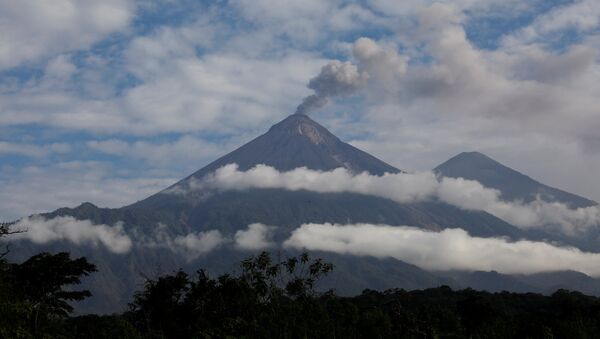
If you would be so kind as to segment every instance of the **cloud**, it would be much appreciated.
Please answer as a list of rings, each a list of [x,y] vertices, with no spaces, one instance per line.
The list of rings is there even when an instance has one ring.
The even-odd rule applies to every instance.
[[[581,251],[575,248],[559,247],[546,243],[521,240],[514,243],[502,238],[482,238],[469,236],[463,229],[447,229],[440,232],[433,232],[413,227],[365,224],[346,225],[330,224],[304,224],[293,232],[283,245],[284,247],[323,251],[364,256],[372,256],[380,258],[391,257],[410,263],[429,270],[479,270],[488,271],[492,270],[508,274],[522,273],[526,274],[542,272],[566,270],[576,270],[592,276],[600,276],[600,254]]]
[[[591,0],[578,0],[571,3],[555,7],[549,11],[535,18],[532,23],[512,34],[507,35],[504,39],[503,43],[510,46],[511,45],[538,42],[544,39],[552,41],[551,34],[559,35],[568,30],[572,30],[578,33],[592,31],[600,26],[600,5],[597,1]]]
[[[174,253],[182,255],[188,260],[193,260],[203,255],[213,251],[222,246],[228,245],[239,250],[258,250],[271,247],[275,245],[271,240],[274,231],[274,227],[258,223],[249,224],[247,228],[236,231],[232,236],[223,235],[220,230],[215,229],[196,232],[192,232],[185,234],[173,234],[167,225],[159,222],[157,226],[150,234],[143,234],[136,230],[133,231],[136,246],[152,248],[165,248],[170,250]]]
[[[134,5],[133,1],[127,0],[109,0],[100,2],[92,0],[58,0],[49,2],[43,1],[0,1],[0,29],[3,33],[0,39],[0,71],[29,62],[34,62],[51,55],[87,48],[112,33],[120,31],[126,28],[133,17]]]
[[[182,236],[175,237],[170,247],[176,246],[177,249],[182,249],[187,257],[191,259],[194,259],[201,255],[212,251],[225,242],[225,240],[218,230],[211,230],[211,231],[192,233]]]
[[[267,248],[273,246],[273,244],[270,240],[272,235],[273,227],[269,226],[259,223],[250,224],[246,230],[240,230],[235,233],[234,238],[234,242],[236,247],[240,249],[247,250],[257,250]]]
[[[0,167],[0,202],[0,220],[10,221],[30,214],[48,212],[58,208],[69,206],[76,206],[85,201],[91,202],[102,207],[120,207],[134,202],[157,192],[171,185],[176,182],[176,178],[162,172],[156,173],[149,170],[140,175],[139,171],[129,172],[125,170],[116,168],[105,162],[91,161],[69,161],[57,162],[48,166],[27,166],[23,168],[16,168],[8,166]]]
[[[53,153],[65,154],[70,152],[71,148],[70,144],[66,143],[53,143],[45,145],[40,145],[21,143],[12,143],[8,142],[0,141],[0,156],[6,154],[10,154],[30,157],[39,158],[47,156]]]
[[[246,171],[239,171],[237,164],[228,164],[199,180],[192,179],[189,183],[190,189],[195,190],[203,189],[236,190],[245,190],[251,188],[281,188],[289,190],[307,190],[324,193],[341,192],[350,192],[377,195],[403,203],[407,203],[425,200],[434,195],[438,184],[435,174],[428,172],[412,174],[408,173],[393,174],[387,173],[382,176],[376,176],[366,173],[354,174],[344,168],[338,168],[328,172],[312,170],[303,167],[285,172],[281,172],[270,166],[264,165],[258,165]]]
[[[132,242],[128,235],[124,232],[122,223],[120,222],[112,226],[101,224],[94,224],[89,220],[78,220],[70,216],[64,216],[47,219],[41,216],[33,216],[22,219],[12,226],[13,230],[18,231],[20,230],[25,232],[12,235],[6,240],[28,240],[37,244],[44,244],[57,241],[67,241],[79,245],[91,245],[96,247],[101,245],[113,253],[122,254],[128,252],[131,248]]]
[[[222,167],[200,179],[191,178],[185,185],[172,188],[171,193],[185,194],[191,191],[208,189],[227,190],[244,190],[252,188],[278,188],[295,191],[304,190],[325,193],[337,193],[348,192],[373,195],[393,200],[400,203],[409,203],[434,200],[442,201],[463,209],[486,211],[516,226],[525,228],[532,227],[542,227],[572,236],[579,236],[592,227],[600,224],[600,206],[572,209],[562,203],[548,202],[539,199],[528,204],[518,201],[502,201],[500,191],[488,188],[476,181],[459,178],[438,177],[432,172],[408,173],[387,173],[381,176],[371,175],[366,172],[355,174],[341,167],[327,172],[308,169],[304,167],[285,172],[281,172],[267,165],[258,165],[246,171],[239,171],[237,164],[229,164]]]
[[[220,145],[189,135],[184,135],[176,140],[169,142],[159,142],[141,141],[129,142],[118,139],[96,140],[87,141],[86,145],[91,149],[107,154],[124,157],[131,159],[140,159],[151,163],[155,166],[161,165],[166,166],[175,163],[183,164],[190,160],[190,154],[194,154],[197,159],[202,159],[209,160],[221,154],[223,150],[232,147],[227,145]],[[191,170],[196,170],[196,167]]]
[[[158,223],[157,227],[154,228],[150,234],[142,233],[138,230],[132,231],[136,246],[150,248],[163,248],[168,249],[174,253],[181,255],[190,261],[196,259],[201,256],[214,250],[230,241],[230,240],[223,236],[219,230],[211,230],[195,232],[191,232],[183,235],[179,234],[173,234],[167,225],[163,223]]]
[[[231,3],[242,20],[246,20],[260,27],[259,32],[271,36],[271,40],[290,40],[296,44],[314,46],[323,41],[328,39],[331,34],[357,31],[366,27],[385,25],[387,21],[383,16],[375,14],[367,5],[357,3],[353,1],[335,1],[303,0],[292,0],[283,2],[270,0],[240,0]]]

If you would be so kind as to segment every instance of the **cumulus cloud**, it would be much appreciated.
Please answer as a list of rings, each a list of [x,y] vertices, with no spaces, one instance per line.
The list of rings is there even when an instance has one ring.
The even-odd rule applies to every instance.
[[[66,143],[53,143],[45,145],[39,145],[23,143],[12,143],[8,142],[0,141],[0,156],[4,154],[11,154],[23,156],[32,157],[38,158],[47,156],[53,153],[57,153],[62,154],[70,152],[71,148],[70,144]]]
[[[364,256],[372,256],[380,258],[391,257],[431,270],[479,270],[488,271],[492,270],[509,274],[521,273],[526,274],[542,272],[566,270],[576,270],[592,276],[600,276],[600,254],[580,251],[574,248],[555,246],[547,243],[521,240],[514,243],[502,238],[482,238],[469,236],[463,229],[447,229],[440,232],[433,232],[413,227],[365,224],[344,225],[332,224],[304,224],[293,232],[283,245],[289,248],[298,248]]]
[[[240,249],[247,250],[257,250],[267,248],[272,246],[273,244],[270,240],[272,235],[273,227],[269,226],[259,223],[250,224],[246,230],[240,230],[235,233],[234,238],[234,242],[236,247]]]
[[[101,224],[94,224],[89,220],[78,220],[70,216],[64,216],[47,219],[41,216],[34,216],[21,219],[11,227],[16,231],[25,231],[10,236],[7,240],[28,240],[37,244],[44,244],[57,241],[67,241],[79,245],[83,245],[102,246],[114,253],[121,254],[128,252],[131,248],[132,242],[129,236],[124,232],[122,223],[118,223],[112,226]]]
[[[129,142],[118,139],[96,140],[88,141],[86,144],[90,149],[107,154],[124,157],[131,159],[139,159],[150,162],[156,166],[159,165],[167,166],[176,163],[185,166],[190,159],[190,154],[194,154],[197,159],[208,160],[222,154],[223,150],[232,147],[229,145],[220,145],[189,135],[185,135],[172,142],[157,142],[141,141]],[[192,168],[189,170],[195,170],[198,168]]]
[[[239,171],[237,164],[229,164],[200,179],[191,178],[187,183],[188,187],[173,187],[171,193],[186,194],[189,190],[194,191],[206,189],[229,190],[243,190],[253,188],[277,188],[289,190],[306,190],[324,193],[335,193],[348,192],[373,195],[393,200],[403,204],[431,200],[438,200],[464,209],[486,211],[516,226],[523,227],[545,227],[549,229],[557,228],[559,232],[569,235],[578,235],[592,227],[600,224],[600,206],[572,209],[561,203],[543,201],[539,199],[528,204],[520,201],[502,201],[500,191],[488,188],[476,181],[459,178],[438,177],[432,172],[408,173],[387,173],[381,176],[372,175],[366,172],[355,174],[341,167],[327,172],[307,169],[303,167],[282,173],[275,168],[265,165],[258,165],[246,171]]]
[[[600,5],[597,1],[591,0],[578,0],[571,3],[556,7],[545,13],[535,18],[532,23],[512,34],[508,35],[504,38],[503,43],[509,45],[537,42],[542,39],[552,34],[560,34],[567,30],[572,30],[578,32],[584,32],[594,30],[600,26]]]
[[[66,162],[57,162],[49,166],[27,166],[23,168],[15,168],[8,166],[0,167],[0,202],[0,220],[9,221],[31,214],[47,212],[66,206],[76,206],[85,201],[91,202],[102,207],[120,207],[134,202],[155,193],[176,182],[176,177],[168,174],[145,172],[141,176],[139,171],[129,172],[125,170],[116,168],[105,162],[89,161],[70,161]]]
[[[26,62],[32,62],[54,54],[86,48],[110,34],[126,28],[133,16],[134,6],[133,0],[112,0],[102,1],[84,0],[28,1],[0,1],[0,29],[3,33],[0,39],[0,70],[18,66]]]

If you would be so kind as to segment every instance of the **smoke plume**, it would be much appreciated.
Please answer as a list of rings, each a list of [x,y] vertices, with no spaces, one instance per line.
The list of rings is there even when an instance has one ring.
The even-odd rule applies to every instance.
[[[394,85],[398,77],[406,73],[408,58],[398,54],[394,49],[381,47],[373,40],[366,38],[360,38],[353,44],[353,54],[356,64],[337,60],[332,61],[323,67],[318,75],[309,82],[308,87],[315,93],[305,98],[296,110],[296,114],[307,114],[328,104],[332,98],[351,95],[365,87],[369,78],[374,77],[377,81],[373,85],[373,92],[385,91],[389,87]]]
[[[349,62],[343,62],[336,60],[329,63],[322,68],[320,73],[314,78],[310,80],[308,87],[315,92],[302,100],[304,101],[297,107],[296,114],[307,114],[312,111],[324,106],[334,97],[339,96],[343,96],[352,94],[364,84],[368,77],[367,72],[359,72],[357,66]]]

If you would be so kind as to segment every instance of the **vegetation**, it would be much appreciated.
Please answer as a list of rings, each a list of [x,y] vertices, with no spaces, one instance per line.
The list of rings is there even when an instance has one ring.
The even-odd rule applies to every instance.
[[[89,291],[72,289],[82,278],[96,270],[85,258],[71,259],[68,253],[49,254],[41,253],[19,264],[0,261],[0,337],[5,338],[306,338],[595,338],[600,332],[600,299],[561,289],[552,295],[481,292],[469,289],[458,291],[445,287],[416,291],[396,289],[381,292],[368,289],[356,297],[339,297],[332,291],[321,293],[315,291],[319,279],[333,269],[332,265],[305,255],[274,260],[268,253],[264,252],[241,262],[239,274],[211,278],[203,269],[191,275],[182,271],[147,280],[143,288],[134,295],[128,311],[121,314],[102,316],[96,315],[70,316],[72,309],[69,303],[90,297]]]

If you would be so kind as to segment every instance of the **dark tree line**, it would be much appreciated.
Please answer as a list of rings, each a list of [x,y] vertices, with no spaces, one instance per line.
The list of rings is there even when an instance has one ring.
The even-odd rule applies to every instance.
[[[126,313],[107,316],[89,315],[73,317],[71,303],[90,296],[89,291],[72,289],[84,277],[97,269],[84,258],[71,259],[68,253],[49,254],[41,253],[19,264],[0,259],[0,338],[306,338],[597,338],[600,334],[600,299],[561,289],[552,295],[482,292],[469,289],[457,291],[444,287],[415,291],[396,289],[381,291],[367,290],[355,297],[339,297],[332,291],[316,293],[317,281],[333,269],[333,265],[305,255],[274,259],[269,253],[264,252],[240,262],[240,273],[211,277],[204,269],[191,274],[181,271],[147,280],[143,288],[134,295]]]

